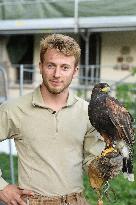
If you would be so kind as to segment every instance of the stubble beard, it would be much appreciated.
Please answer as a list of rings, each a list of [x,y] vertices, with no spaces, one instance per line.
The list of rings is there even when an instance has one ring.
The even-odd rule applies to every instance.
[[[72,79],[71,79],[66,83],[68,84],[64,85],[64,87],[59,88],[55,88],[51,87],[47,81],[45,80],[43,80],[43,83],[46,88],[47,89],[49,93],[56,95],[61,93],[68,88],[71,83]]]

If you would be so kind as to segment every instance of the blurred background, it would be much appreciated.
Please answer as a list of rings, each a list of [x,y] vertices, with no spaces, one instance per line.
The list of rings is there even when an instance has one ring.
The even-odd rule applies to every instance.
[[[70,88],[75,94],[89,101],[92,87],[98,82],[107,82],[111,87],[112,91],[111,95],[116,97],[126,106],[136,120],[136,1],[134,0],[76,0],[0,0],[0,104],[8,99],[12,99],[32,91],[41,82],[41,78],[38,67],[39,59],[39,42],[42,37],[52,33],[62,33],[71,36],[77,40],[80,45],[82,50],[80,63],[79,76],[73,82]],[[14,143],[11,139],[10,141],[5,141],[0,143],[0,166],[2,170],[3,176],[8,181],[12,183],[17,183],[17,155]],[[114,190],[117,195],[117,203],[111,191],[111,201],[106,200],[104,204],[109,204],[113,203],[117,205],[135,205],[136,191],[136,183],[131,183],[126,181],[120,176],[111,183]],[[96,195],[89,185],[87,180],[87,176],[84,174],[85,194],[91,205],[96,204]],[[134,159],[136,160],[136,155]]]

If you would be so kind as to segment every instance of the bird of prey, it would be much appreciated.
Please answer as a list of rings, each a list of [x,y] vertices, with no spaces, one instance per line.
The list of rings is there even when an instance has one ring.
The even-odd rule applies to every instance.
[[[112,150],[118,150],[119,152],[122,156],[123,161],[122,172],[124,173],[124,177],[129,179],[127,180],[132,181],[134,181],[133,166],[133,147],[135,139],[134,138],[133,118],[126,108],[116,99],[113,97],[109,96],[110,86],[106,83],[100,83],[95,85],[92,91],[91,98],[89,103],[88,110],[89,119],[91,123],[94,127],[100,134],[103,137],[106,144],[106,148],[103,152],[103,156],[104,156],[104,152],[107,153],[112,147]]]

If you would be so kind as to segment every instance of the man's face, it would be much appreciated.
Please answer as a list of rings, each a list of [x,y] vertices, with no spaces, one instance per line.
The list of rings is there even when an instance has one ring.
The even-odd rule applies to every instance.
[[[73,78],[77,75],[78,67],[75,67],[75,57],[73,56],[67,56],[62,53],[59,52],[55,49],[48,49],[44,56],[44,62],[39,64],[40,70],[41,75],[42,73],[43,82],[43,86],[45,86],[48,91],[53,94],[58,94],[62,92],[68,88]]]

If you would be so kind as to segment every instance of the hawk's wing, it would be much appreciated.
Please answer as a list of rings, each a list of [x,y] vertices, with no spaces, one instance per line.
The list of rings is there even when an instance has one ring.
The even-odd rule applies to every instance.
[[[119,138],[123,139],[125,142],[131,144],[131,145],[134,144],[134,130],[132,126],[133,118],[129,112],[123,107],[119,101],[111,97],[108,97],[106,100],[106,106],[108,110],[109,116],[112,122],[115,126],[118,131],[119,135]]]

